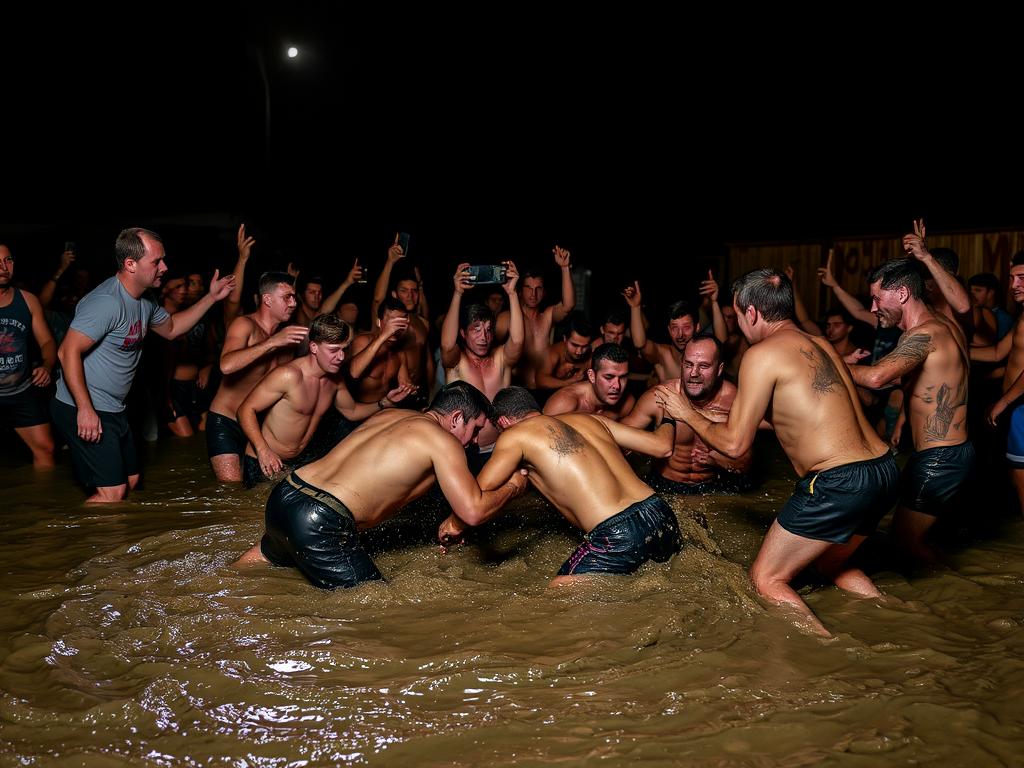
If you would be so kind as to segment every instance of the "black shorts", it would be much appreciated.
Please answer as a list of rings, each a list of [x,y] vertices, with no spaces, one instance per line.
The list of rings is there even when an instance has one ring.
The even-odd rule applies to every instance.
[[[193,423],[197,423],[200,416],[208,407],[209,401],[205,391],[199,388],[194,380],[175,380],[170,381],[170,411],[164,415],[164,421],[169,423],[183,416]]]
[[[557,575],[600,574],[626,574],[634,572],[646,561],[665,562],[682,549],[682,540],[676,517],[669,506],[655,494],[604,520],[584,536],[584,542],[562,566]]]
[[[139,473],[139,465],[133,436],[125,411],[117,413],[97,411],[101,423],[102,433],[98,443],[87,443],[78,437],[77,415],[78,409],[55,398],[51,400],[51,412],[55,426],[68,444],[76,477],[80,483],[88,488],[113,487],[126,484],[128,477]]]
[[[38,388],[31,386],[21,392],[12,395],[0,396],[0,428],[20,428],[36,426],[48,423],[50,419],[42,399],[39,395]]]
[[[332,495],[305,482],[292,472],[288,477],[276,485],[267,501],[265,516],[266,532],[261,541],[261,552],[273,565],[297,567],[314,586],[326,589],[354,586],[365,581],[382,579],[381,574],[361,545],[354,518],[345,505]]]
[[[797,482],[792,495],[777,517],[778,524],[789,532],[806,538],[834,543],[846,543],[855,534],[867,536],[873,533],[879,522],[896,502],[899,478],[899,470],[890,451],[877,458],[856,462],[809,474]]]
[[[711,480],[697,483],[691,483],[675,481],[662,476],[656,470],[652,470],[644,481],[659,493],[672,493],[682,495],[726,494],[739,494],[749,491],[753,485],[748,475],[740,473],[724,473]]]
[[[210,412],[207,419],[206,434],[207,450],[210,457],[227,454],[244,455],[248,440],[237,421],[230,418],[214,412]]]
[[[900,483],[900,505],[912,510],[930,515],[937,516],[960,488],[972,470],[975,462],[975,450],[970,440],[958,445],[932,448],[916,452],[910,456],[904,468]]]

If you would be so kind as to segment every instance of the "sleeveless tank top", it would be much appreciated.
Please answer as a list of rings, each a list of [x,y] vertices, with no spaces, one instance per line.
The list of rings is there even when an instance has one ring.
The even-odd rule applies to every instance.
[[[31,386],[31,380],[28,357],[29,337],[31,333],[32,319],[28,306],[22,295],[21,289],[13,288],[13,300],[8,306],[0,308],[0,396],[10,396],[24,391]]]

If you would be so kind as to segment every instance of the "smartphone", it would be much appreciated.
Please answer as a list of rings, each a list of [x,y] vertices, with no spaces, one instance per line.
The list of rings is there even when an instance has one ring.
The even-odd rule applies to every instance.
[[[398,243],[401,247],[403,251],[403,254],[407,257],[409,254],[410,234],[405,232],[398,232]]]
[[[64,245],[64,251],[67,252],[76,253],[76,243],[72,241],[66,241]]]
[[[494,284],[503,284],[506,280],[506,267],[503,265],[476,265],[468,267],[470,279],[477,285]]]

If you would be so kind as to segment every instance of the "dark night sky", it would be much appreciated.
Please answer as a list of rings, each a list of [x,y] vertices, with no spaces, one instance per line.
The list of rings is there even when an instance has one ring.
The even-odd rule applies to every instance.
[[[92,9],[3,24],[0,58],[4,74],[4,177],[0,232],[35,247],[55,249],[67,238],[108,243],[123,225],[152,223],[163,232],[187,215],[250,222],[269,250],[327,264],[362,253],[381,254],[395,229],[411,231],[421,257],[486,261],[566,243],[593,267],[626,256],[634,272],[638,263],[715,256],[725,241],[747,239],[816,239],[839,235],[903,232],[913,216],[925,216],[933,230],[1024,225],[1020,194],[1021,154],[1016,121],[1020,73],[991,23],[983,52],[963,43],[975,31],[866,20],[806,34],[767,29],[807,29],[807,20],[744,18],[744,32],[733,18],[676,21],[671,15],[556,20],[517,9],[506,17],[415,20],[365,22],[335,3],[227,4],[214,13],[202,6],[168,5],[158,19]],[[254,50],[265,50],[272,98],[271,166],[265,159],[262,86]],[[279,54],[289,40],[304,48],[292,67]],[[440,32],[470,26],[470,35]]]

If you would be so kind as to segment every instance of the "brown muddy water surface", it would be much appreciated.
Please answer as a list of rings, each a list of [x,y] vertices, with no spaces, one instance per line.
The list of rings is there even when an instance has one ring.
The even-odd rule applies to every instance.
[[[438,513],[425,504],[369,535],[369,545],[387,581],[335,592],[318,591],[292,569],[232,570],[228,564],[259,539],[267,486],[252,492],[223,488],[210,478],[201,437],[150,447],[146,488],[123,505],[86,509],[65,465],[44,481],[23,466],[4,466],[0,566],[0,765],[190,765],[272,766],[341,764],[479,766],[564,764],[737,766],[1024,765],[1024,522],[978,498],[970,525],[951,529],[945,538],[953,571],[900,571],[888,553],[884,531],[874,549],[876,582],[902,605],[855,600],[833,588],[817,588],[805,598],[837,638],[827,641],[805,634],[757,600],[744,575],[772,518],[792,489],[792,472],[769,441],[765,484],[747,496],[668,497],[691,543],[669,565],[647,565],[634,577],[600,577],[580,588],[549,590],[546,584],[580,539],[544,502],[528,496],[458,549],[443,555],[430,541]],[[705,516],[711,535],[693,520]]]

